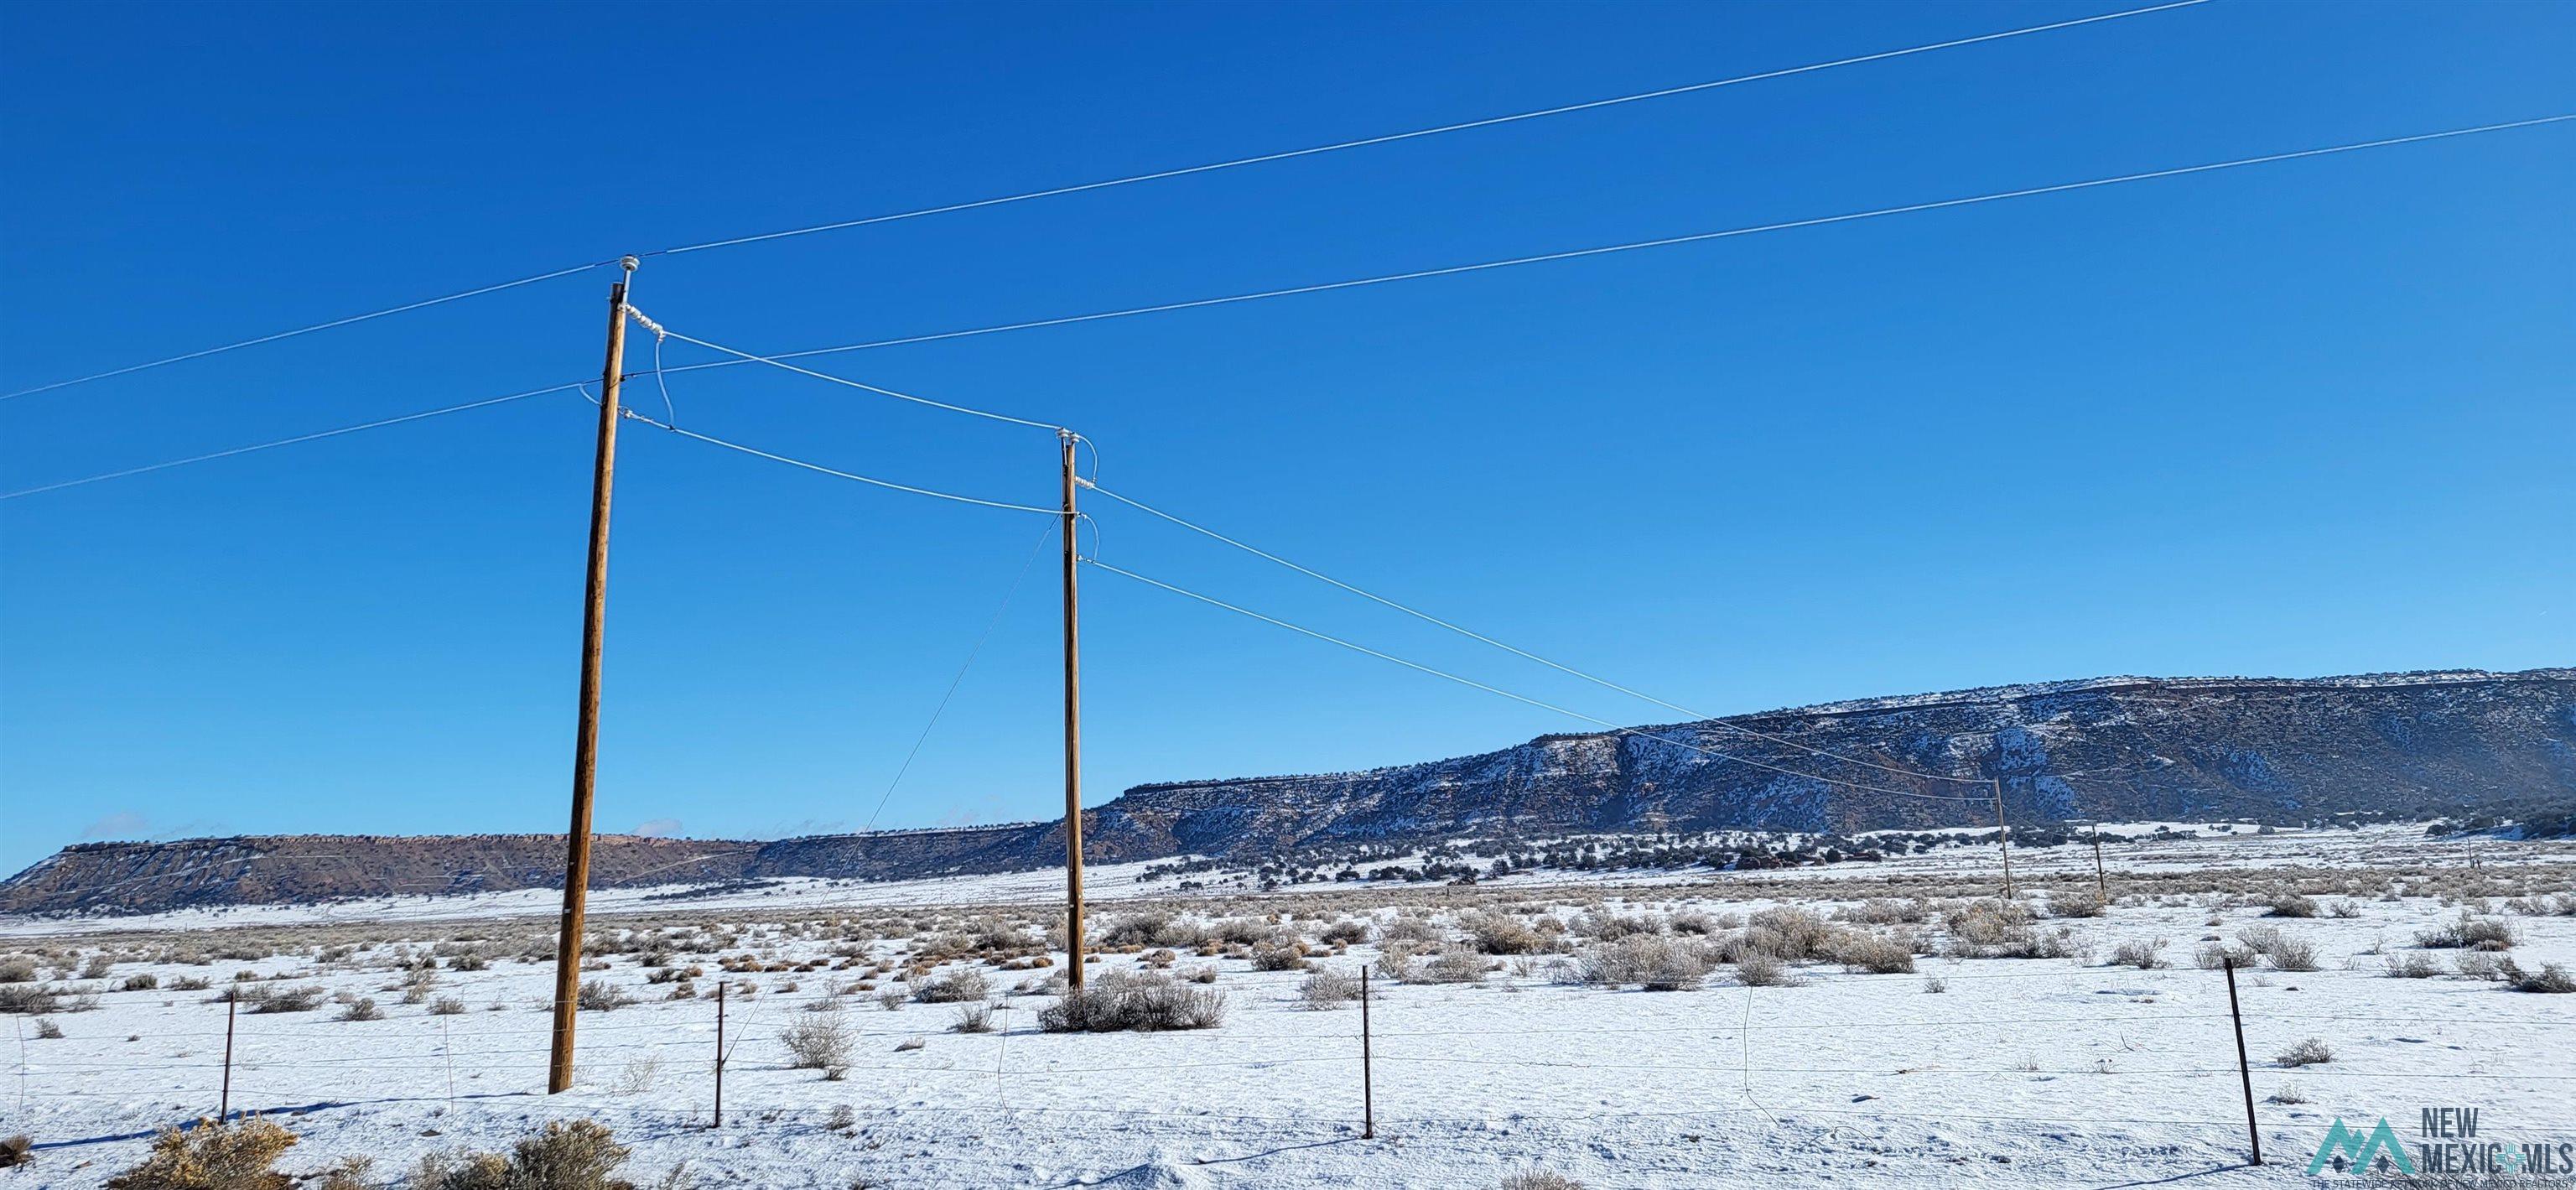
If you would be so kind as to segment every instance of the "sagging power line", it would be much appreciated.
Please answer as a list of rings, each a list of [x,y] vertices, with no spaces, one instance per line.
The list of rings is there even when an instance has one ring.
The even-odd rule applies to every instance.
[[[2192,7],[2208,0],[2177,0],[2167,3],[1697,83],[1283,151],[1234,158],[1209,163],[737,237],[662,248],[636,254],[641,257],[684,254],[972,210],[1214,172],[1503,125],[1853,66]],[[544,282],[619,264],[620,258],[612,257],[180,354],[0,394],[0,401],[56,390]]]

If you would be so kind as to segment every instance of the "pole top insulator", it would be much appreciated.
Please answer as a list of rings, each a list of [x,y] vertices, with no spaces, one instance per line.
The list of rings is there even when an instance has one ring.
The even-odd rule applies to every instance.
[[[619,263],[624,272],[631,274],[639,268],[640,260],[637,256],[629,254],[621,257]]]

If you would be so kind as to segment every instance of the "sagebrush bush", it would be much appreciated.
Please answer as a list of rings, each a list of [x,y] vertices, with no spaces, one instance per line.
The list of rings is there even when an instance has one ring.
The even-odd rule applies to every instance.
[[[2469,949],[2485,951],[2499,951],[2509,949],[2516,943],[2516,936],[2510,924],[2501,919],[2478,917],[2463,909],[2456,920],[2417,934],[2417,945],[2432,949]]]
[[[57,1007],[57,998],[51,990],[41,985],[26,983],[0,984],[0,1013],[39,1014],[55,1011]]]
[[[1911,947],[1900,941],[1857,931],[1846,931],[1836,940],[1832,957],[1848,969],[1878,974],[1909,973],[1915,970],[1914,954]]]
[[[1413,966],[1406,978],[1414,982],[1448,984],[1482,982],[1488,975],[1492,965],[1489,959],[1467,945],[1453,944],[1443,948],[1429,959]]]
[[[2301,939],[2283,938],[2269,953],[2269,957],[2276,968],[2283,971],[2298,972],[2308,972],[2317,970],[2319,966],[2316,948],[2313,943]]]
[[[2293,918],[2314,918],[2318,912],[2317,904],[2311,899],[2296,892],[2281,892],[2270,897],[2267,903],[2269,915],[2274,917]]]
[[[33,982],[38,978],[39,970],[34,960],[25,956],[11,956],[0,960],[0,984],[16,984]]]
[[[2117,944],[2114,948],[2111,963],[2115,965],[2129,966],[2144,970],[2158,969],[2167,965],[2160,953],[2166,944],[2164,938],[2149,940],[2128,940]]]
[[[959,969],[935,976],[914,985],[912,998],[921,1003],[960,1003],[985,1000],[990,993],[989,981],[982,972],[972,969]]]
[[[2295,1044],[2276,1055],[2276,1062],[2283,1067],[2300,1067],[2331,1062],[2335,1056],[2330,1046],[2322,1037],[2309,1037]]]
[[[2576,993],[2576,976],[2571,976],[2560,964],[2546,963],[2539,972],[2530,972],[2521,968],[2510,958],[2501,962],[2501,972],[2509,987],[2514,991],[2530,993],[2559,994]]]
[[[1735,961],[1735,977],[1740,984],[1751,987],[1795,986],[1800,982],[1785,962],[1776,956],[1763,951],[1749,951]]]
[[[1505,1175],[1498,1184],[1498,1190],[1585,1190],[1584,1183],[1547,1169],[1533,1169]]]
[[[1040,1011],[1039,1028],[1049,1032],[1161,1031],[1212,1028],[1222,1023],[1226,997],[1215,989],[1182,984],[1161,973],[1108,972],[1095,977],[1083,989],[1068,989],[1055,1003]]]
[[[248,1006],[250,1012],[258,1014],[312,1011],[320,1006],[328,997],[327,989],[317,985],[303,985],[284,987],[267,984],[259,984],[237,992],[240,1002]]]
[[[256,1115],[230,1124],[201,1118],[190,1129],[165,1128],[157,1135],[150,1153],[142,1163],[104,1183],[108,1190],[288,1190],[294,1179],[271,1168],[282,1153],[297,1142],[291,1131]]]
[[[16,1134],[0,1139],[0,1170],[26,1164],[32,1160],[32,1138],[25,1134]]]
[[[2386,972],[2390,977],[2419,979],[2433,977],[2439,973],[2439,968],[2431,956],[2420,951],[2410,951],[2400,956],[2393,962],[2386,963]]]
[[[1579,965],[1585,982],[1615,987],[1636,986],[1649,991],[1689,990],[1699,987],[1712,966],[1698,946],[1662,935],[1641,933],[1624,936],[1615,941],[1586,948]]]
[[[950,1028],[953,1032],[973,1034],[989,1033],[994,1031],[993,1006],[989,1003],[978,1001],[960,1005],[956,1019]]]
[[[1522,919],[1508,914],[1485,912],[1472,915],[1462,922],[1473,946],[1486,955],[1523,955],[1539,953],[1550,948],[1551,940]]]
[[[794,1069],[831,1069],[848,1066],[853,1042],[850,1031],[837,1016],[826,1014],[807,1014],[782,1029],[778,1037],[790,1056],[790,1067]]]
[[[578,1010],[607,1011],[635,1004],[637,1000],[615,984],[605,979],[583,981],[577,992],[576,999]]]
[[[550,1121],[539,1135],[518,1140],[508,1156],[489,1152],[425,1157],[413,1175],[412,1190],[633,1190],[632,1183],[611,1176],[627,1160],[630,1150],[615,1143],[610,1129],[591,1120]]]
[[[1298,1007],[1310,1010],[1334,1009],[1359,999],[1361,994],[1360,980],[1355,975],[1325,967],[1317,967],[1310,972],[1298,989]]]

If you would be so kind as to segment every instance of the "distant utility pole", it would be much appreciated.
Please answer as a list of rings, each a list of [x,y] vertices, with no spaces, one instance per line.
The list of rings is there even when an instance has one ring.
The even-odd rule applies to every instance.
[[[569,1090],[573,1078],[576,1012],[587,883],[589,876],[611,501],[628,284],[623,279],[613,285],[596,444],[574,770],[561,928],[559,936],[548,1094]],[[633,257],[622,261],[629,277],[636,265]]]
[[[1996,777],[1992,782],[1994,806],[1997,818],[2002,859],[2003,893],[2008,898],[2014,896],[2014,888],[2010,866],[2009,831],[2005,816],[2002,780]]]
[[[2107,884],[2103,862],[2099,825],[2098,820],[2091,824],[2092,843],[2097,872],[2097,900],[2107,904]]]
[[[1065,835],[1068,863],[1067,937],[1068,945],[1067,987],[1078,990],[1084,986],[1084,913],[1083,909],[1080,700],[1077,580],[1076,441],[1070,430],[1059,430],[1060,445],[1064,687]]]

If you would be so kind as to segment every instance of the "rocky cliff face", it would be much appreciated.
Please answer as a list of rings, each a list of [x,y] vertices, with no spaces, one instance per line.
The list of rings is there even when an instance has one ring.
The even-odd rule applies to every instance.
[[[1585,831],[1734,829],[1837,831],[1991,823],[1994,779],[2014,821],[2188,819],[2221,816],[2293,821],[2351,811],[2435,814],[2576,798],[2576,668],[2505,674],[2464,671],[2305,680],[2112,678],[1859,701],[1620,732],[1545,737],[1489,754],[1359,772],[1144,785],[1086,814],[1086,854],[1099,863],[1188,855],[1262,856],[1339,843],[1424,841],[1473,834],[1543,835]],[[551,886],[560,879],[560,835],[415,838],[298,836],[76,845],[0,885],[0,912],[103,908],[122,910]],[[747,842],[602,837],[593,855],[601,887],[786,876],[890,878],[1020,869],[1062,862],[1061,822]]]

